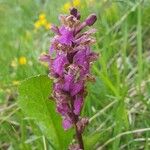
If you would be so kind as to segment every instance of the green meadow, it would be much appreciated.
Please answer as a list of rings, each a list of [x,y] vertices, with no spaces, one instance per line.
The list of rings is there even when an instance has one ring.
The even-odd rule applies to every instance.
[[[97,30],[95,35],[96,41],[92,49],[100,54],[99,58],[92,66],[92,72],[96,78],[96,82],[87,84],[87,88],[88,94],[85,100],[85,104],[81,115],[89,117],[89,124],[84,133],[84,140],[87,150],[150,150],[150,0],[76,0],[73,4],[80,11],[82,21],[91,13],[96,13],[98,18],[94,26]],[[29,104],[24,107],[28,111],[23,111],[21,107],[25,103],[21,103],[22,99],[19,94],[18,88],[24,80],[33,76],[42,75],[48,76],[48,65],[39,61],[39,56],[43,53],[48,53],[50,45],[50,40],[53,36],[50,28],[52,24],[60,25],[58,18],[59,14],[64,14],[68,13],[68,8],[71,1],[61,0],[0,0],[0,150],[65,150],[65,147],[55,148],[51,142],[51,129],[48,124],[49,122],[45,120],[47,112],[41,102],[35,99],[35,107]],[[33,84],[35,88],[39,88],[36,79]],[[45,126],[41,127],[40,120]],[[37,116],[42,118],[34,120]],[[64,143],[67,144],[64,137]],[[41,79],[41,84],[44,79]],[[36,111],[36,106],[38,107]]]

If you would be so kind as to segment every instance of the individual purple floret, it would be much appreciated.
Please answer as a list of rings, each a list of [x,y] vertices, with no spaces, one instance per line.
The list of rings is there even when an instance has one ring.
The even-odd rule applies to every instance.
[[[63,126],[65,130],[69,129],[74,125],[75,127],[80,149],[84,149],[82,139],[82,133],[84,129],[88,122],[88,118],[82,118],[80,115],[84,102],[85,97],[87,93],[86,89],[86,85],[87,81],[93,81],[94,77],[91,75],[90,70],[92,62],[98,58],[98,53],[92,52],[90,46],[96,41],[91,35],[97,31],[94,29],[89,29],[86,31],[82,31],[85,27],[93,25],[97,19],[96,15],[94,14],[89,15],[86,20],[80,23],[80,15],[76,8],[72,8],[70,11],[70,15],[61,15],[59,18],[61,23],[61,27],[52,26],[52,30],[55,34],[54,38],[52,39],[49,54],[41,56],[40,60],[48,62],[49,65],[50,75],[54,80],[53,89],[53,93],[52,95],[55,101],[56,105],[56,109],[58,113],[60,113],[63,119]]]

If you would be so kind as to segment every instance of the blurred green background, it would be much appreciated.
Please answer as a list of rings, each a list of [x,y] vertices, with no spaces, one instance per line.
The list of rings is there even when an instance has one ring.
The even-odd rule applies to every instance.
[[[17,105],[17,95],[18,97],[17,87],[23,79],[40,74],[47,74],[47,66],[38,60],[39,56],[43,53],[48,52],[50,44],[50,39],[53,35],[49,27],[53,24],[59,25],[58,15],[68,13],[68,9],[73,5],[78,8],[81,13],[83,21],[90,13],[96,13],[99,18],[94,26],[97,30],[96,36],[97,42],[93,47],[93,50],[99,52],[101,56],[99,60],[94,64],[92,70],[96,77],[96,84],[88,84],[88,95],[86,99],[83,114],[89,117],[91,122],[89,126],[86,130],[85,135],[94,134],[95,132],[100,134],[99,139],[92,149],[103,149],[118,150],[123,149],[127,150],[150,149],[150,73],[150,0],[74,0],[70,1],[62,0],[0,0],[0,149],[17,150],[32,150],[34,149],[41,150],[46,148],[42,145],[45,141],[44,136],[32,120],[26,118]],[[48,150],[48,141],[46,141],[47,148]]]

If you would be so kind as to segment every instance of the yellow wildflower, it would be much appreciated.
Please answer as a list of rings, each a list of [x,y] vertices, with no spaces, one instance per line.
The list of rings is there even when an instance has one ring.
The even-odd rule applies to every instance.
[[[26,57],[23,56],[19,58],[19,64],[22,65],[26,65],[27,61]]]
[[[46,23],[47,25],[47,20],[45,19],[41,19],[43,20],[39,20],[41,24],[41,26],[45,26]]]
[[[81,2],[79,1],[81,0],[73,0],[73,6],[75,7],[79,7]]]
[[[38,29],[43,26],[44,27],[47,29],[50,29],[51,25],[47,20],[46,17],[45,13],[41,13],[39,16],[39,19],[35,22],[34,27],[35,25],[35,29]]]
[[[46,17],[45,13],[41,13],[39,16],[39,20],[42,20],[46,18]]]
[[[68,12],[69,10],[72,6],[70,2],[68,2],[64,4],[61,9],[63,12]]]
[[[63,12],[67,13],[71,7],[79,7],[81,3],[81,1],[79,0],[73,0],[72,2],[68,2],[63,5],[61,9]]]
[[[34,25],[35,28],[38,29],[41,27],[41,21],[39,20],[35,22]]]
[[[48,31],[51,27],[51,24],[47,22],[45,25],[45,27]]]

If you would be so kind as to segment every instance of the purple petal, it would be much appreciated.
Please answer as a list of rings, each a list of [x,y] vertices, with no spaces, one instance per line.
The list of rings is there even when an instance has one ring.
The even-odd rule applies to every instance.
[[[77,38],[74,42],[75,44],[79,44],[83,43],[88,39],[87,35],[82,35],[81,37]]]
[[[72,127],[72,122],[70,118],[64,118],[63,121],[63,128],[66,130]]]
[[[76,83],[72,85],[71,90],[71,95],[73,96],[77,94],[82,90],[84,86],[83,87],[83,82],[82,81],[77,83]]]
[[[61,82],[57,82],[59,83],[55,83],[53,89],[54,87],[54,91],[58,92],[62,90],[63,86]]]
[[[64,81],[65,79],[64,88],[62,88],[66,91],[70,91],[70,88],[73,83],[73,75],[66,75]]]
[[[64,67],[68,62],[66,55],[63,54],[59,55],[58,53],[57,57],[53,60],[52,67],[52,69],[54,72],[55,73],[61,76],[62,76],[62,75],[64,71]]]
[[[49,49],[49,52],[51,55],[54,50],[54,46],[52,44]]]
[[[91,26],[96,22],[97,18],[95,14],[91,14],[90,17],[89,15],[85,21],[88,26]]]
[[[46,54],[42,55],[41,55],[39,59],[41,60],[39,61],[50,62],[50,56]]]
[[[74,102],[74,113],[77,115],[81,114],[80,113],[83,101],[84,100],[80,97],[78,98],[76,98]]]
[[[68,45],[71,45],[74,38],[73,33],[73,31],[68,29],[64,27],[61,27],[60,30],[61,35],[58,40],[60,43]]]
[[[83,50],[80,50],[75,54],[74,59],[73,58],[75,64],[81,66],[80,73],[80,77],[84,76],[84,75],[89,73],[90,67],[90,54],[91,56],[90,48],[89,47],[85,47]]]
[[[74,63],[78,65],[82,65],[86,60],[86,50],[81,50],[77,52],[74,57]]]
[[[49,51],[50,56],[51,55],[55,49],[55,44],[56,46],[58,36],[55,36],[51,41],[51,45]]]
[[[91,35],[95,33],[96,33],[97,30],[95,28],[91,28],[93,29],[90,29],[82,34],[86,35]]]
[[[69,112],[69,108],[67,104],[65,103],[59,103],[61,104],[57,105],[57,110],[60,114],[64,116],[66,114]]]
[[[80,70],[80,75],[81,77],[87,74],[89,74],[90,69],[90,65],[89,62],[84,62],[82,65],[83,68]]]

